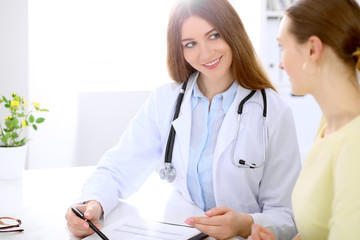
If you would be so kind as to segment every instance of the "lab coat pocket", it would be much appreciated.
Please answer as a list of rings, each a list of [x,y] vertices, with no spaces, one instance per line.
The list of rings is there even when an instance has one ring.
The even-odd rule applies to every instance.
[[[259,211],[260,207],[258,202],[259,188],[261,182],[263,170],[263,167],[254,169],[238,167],[234,165],[230,159],[229,154],[224,154],[222,159],[224,160],[220,163],[219,162],[216,172],[216,177],[214,183],[214,188],[216,199],[217,206],[227,206],[241,212],[250,213],[254,212]]]

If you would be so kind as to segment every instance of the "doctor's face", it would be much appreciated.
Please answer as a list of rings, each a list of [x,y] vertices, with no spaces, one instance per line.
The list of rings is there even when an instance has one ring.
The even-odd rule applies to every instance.
[[[184,58],[193,68],[202,73],[204,78],[218,80],[233,80],[233,79],[230,67],[232,63],[232,51],[230,47],[214,27],[210,25],[207,21],[197,16],[192,16],[187,19],[184,22],[181,29],[181,39],[183,50]]]
[[[289,28],[292,20],[288,17],[284,16],[280,24],[277,40],[281,49],[281,60],[279,64],[279,67],[287,72],[291,84],[292,92],[298,95],[304,95],[308,93],[306,77],[303,70],[303,66],[305,61],[304,54],[304,49],[303,45],[299,44],[296,40],[295,36],[289,32]]]

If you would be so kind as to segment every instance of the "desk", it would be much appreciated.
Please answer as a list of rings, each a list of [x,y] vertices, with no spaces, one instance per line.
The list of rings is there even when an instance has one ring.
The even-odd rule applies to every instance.
[[[70,234],[67,228],[64,216],[69,206],[74,203],[81,190],[83,183],[96,167],[91,166],[89,167],[80,167],[51,169],[25,170],[22,178],[15,180],[0,180],[0,216],[7,216],[21,219],[23,223],[22,227],[26,230],[22,233],[0,233],[0,239],[13,240],[41,240],[45,239],[60,240],[68,239],[73,240],[77,239]],[[128,199],[124,201],[120,201],[117,207],[106,218],[104,224],[111,223],[124,216],[132,214],[138,214],[145,219],[161,221],[166,221],[179,224],[184,224],[184,220],[190,216],[198,216],[203,215],[202,211],[198,208],[185,200],[175,191],[173,191],[172,186],[159,178],[157,174],[153,173],[138,192]]]

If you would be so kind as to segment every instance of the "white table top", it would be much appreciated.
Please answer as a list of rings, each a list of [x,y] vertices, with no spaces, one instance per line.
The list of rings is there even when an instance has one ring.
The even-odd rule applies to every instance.
[[[91,166],[89,167],[78,167],[53,169],[25,170],[22,178],[15,180],[0,180],[0,216],[4,216],[18,218],[22,220],[22,226],[25,230],[21,233],[0,233],[0,239],[13,240],[32,240],[53,239],[51,240],[77,239],[70,234],[66,226],[66,222],[64,217],[68,207],[73,203],[79,195],[83,184],[86,179],[96,167]],[[155,172],[145,183],[139,192],[138,192],[126,201],[120,201],[117,207],[105,220],[104,225],[112,223],[123,216],[137,214],[146,219],[152,220],[165,221],[184,225],[184,221],[187,217],[204,215],[201,210],[183,199],[177,192],[172,189],[171,185],[161,180]]]

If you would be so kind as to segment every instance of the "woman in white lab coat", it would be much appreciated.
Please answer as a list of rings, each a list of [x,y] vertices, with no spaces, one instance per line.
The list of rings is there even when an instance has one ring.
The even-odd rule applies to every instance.
[[[97,222],[100,215],[109,213],[118,203],[118,198],[126,198],[136,192],[161,161],[163,166],[171,125],[176,133],[173,146],[171,163],[177,173],[172,184],[184,197],[206,211],[207,217],[190,217],[184,221],[216,239],[224,239],[234,236],[248,237],[253,222],[267,226],[281,239],[288,239],[296,234],[291,205],[290,195],[300,168],[300,158],[294,123],[291,111],[275,91],[258,62],[253,48],[239,17],[227,0],[181,0],[176,3],[170,16],[168,28],[168,66],[170,75],[176,82],[158,88],[151,96],[131,122],[116,146],[104,155],[96,170],[84,186],[81,200],[86,204],[79,206],[89,220]],[[66,217],[70,231],[77,236],[82,237],[92,233],[87,224],[68,211]],[[237,130],[239,103],[250,94],[252,90],[257,90],[244,105],[239,130]],[[178,117],[173,120],[178,97],[184,82],[187,82]],[[248,164],[256,164],[257,168],[250,168],[239,164],[240,158]],[[265,101],[260,89],[266,89]],[[265,107],[266,111],[266,121],[263,116]]]

